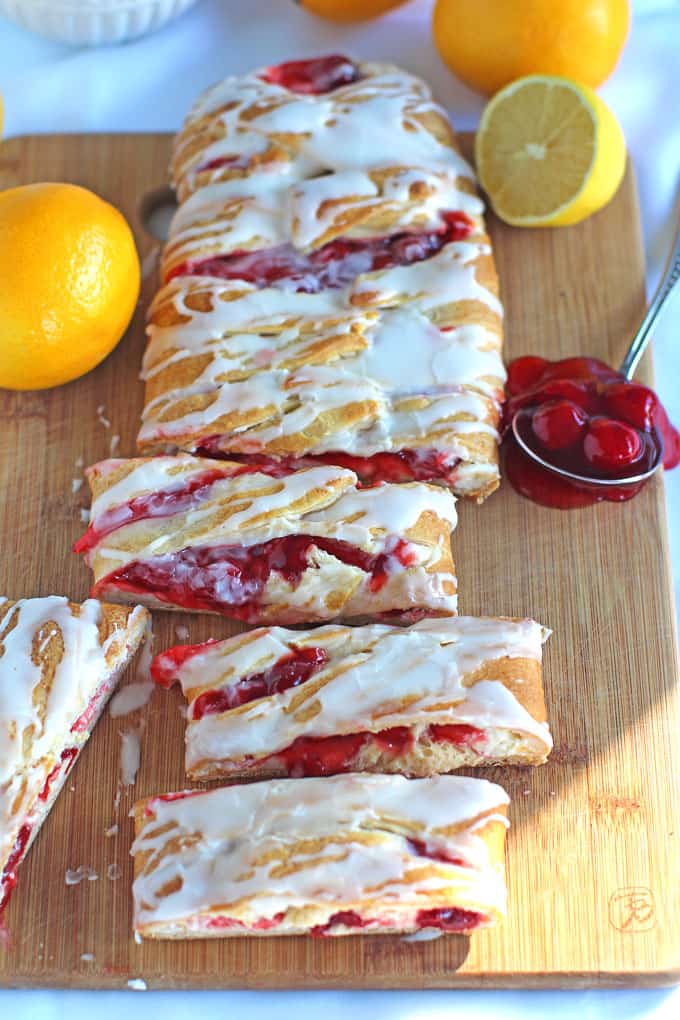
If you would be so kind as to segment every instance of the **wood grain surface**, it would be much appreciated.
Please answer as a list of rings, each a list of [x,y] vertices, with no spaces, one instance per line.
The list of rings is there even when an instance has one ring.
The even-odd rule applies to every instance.
[[[536,507],[505,486],[482,507],[463,505],[454,539],[463,613],[532,615],[555,630],[545,653],[547,700],[556,746],[550,763],[542,768],[487,770],[513,797],[508,845],[509,914],[506,925],[468,939],[457,935],[412,945],[386,935],[332,939],[283,938],[136,944],[131,935],[131,805],[136,798],[183,787],[183,725],[179,692],[155,691],[149,705],[132,717],[102,718],[24,865],[7,916],[9,936],[0,948],[0,984],[24,986],[123,987],[141,977],[149,987],[530,987],[668,983],[680,979],[680,730],[676,644],[663,483],[659,476],[633,502],[564,513]],[[23,138],[0,144],[0,187],[42,179],[71,181],[88,186],[120,207],[134,228],[146,269],[143,297],[129,333],[107,361],[85,378],[50,392],[0,393],[0,591],[10,597],[63,593],[80,600],[88,593],[88,571],[69,548],[84,528],[79,517],[87,489],[71,492],[80,457],[86,465],[109,455],[114,434],[122,455],[133,455],[143,389],[137,377],[143,346],[143,312],[156,283],[148,259],[155,244],[140,221],[142,197],[164,183],[169,147],[167,136],[120,135]],[[551,231],[517,230],[490,219],[507,316],[507,354],[534,352],[550,357],[587,352],[617,364],[644,303],[642,254],[634,178],[630,170],[611,205],[581,226]],[[218,618],[155,614],[156,649],[177,642],[176,626],[187,625],[192,641],[225,636],[238,628]],[[116,808],[121,731],[142,726],[142,764],[135,786],[125,790]],[[66,868],[92,867],[99,879],[66,886]]]

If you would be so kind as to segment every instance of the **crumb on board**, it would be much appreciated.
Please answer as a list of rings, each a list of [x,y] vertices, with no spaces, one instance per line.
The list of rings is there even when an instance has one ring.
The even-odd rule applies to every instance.
[[[68,886],[77,885],[85,880],[92,881],[96,881],[99,877],[97,873],[94,869],[82,865],[75,869],[67,869],[65,873],[65,884]]]
[[[107,418],[105,413],[106,409],[105,405],[103,404],[97,406],[96,412],[98,420],[102,424],[104,428],[109,429],[111,426],[111,421]]]

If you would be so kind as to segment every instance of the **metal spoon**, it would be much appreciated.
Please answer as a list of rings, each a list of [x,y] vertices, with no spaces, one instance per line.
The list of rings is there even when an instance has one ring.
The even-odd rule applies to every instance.
[[[631,381],[640,360],[651,339],[652,329],[668,298],[675,288],[680,278],[680,221],[675,234],[671,251],[663,274],[648,309],[633,338],[621,365],[620,371],[627,381]],[[515,440],[525,455],[546,470],[566,480],[579,484],[591,486],[610,486],[631,485],[646,481],[656,472],[663,459],[663,444],[661,436],[657,434],[657,452],[654,462],[650,468],[640,475],[617,478],[602,478],[578,474],[557,466],[544,459],[523,439],[518,427],[518,417],[522,412],[522,408],[514,414],[511,423],[511,429]]]

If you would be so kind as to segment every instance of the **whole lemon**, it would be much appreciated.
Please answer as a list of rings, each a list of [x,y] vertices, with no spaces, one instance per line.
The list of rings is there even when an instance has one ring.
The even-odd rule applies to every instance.
[[[310,12],[325,18],[340,22],[349,22],[365,20],[379,16],[394,8],[402,5],[407,0],[296,0],[299,5]]]
[[[515,79],[534,73],[564,76],[594,88],[600,85],[614,69],[625,42],[630,25],[630,6],[627,0],[471,0],[436,0],[433,16],[433,36],[441,57],[454,74],[474,90],[489,95]]]
[[[134,312],[140,289],[140,266],[131,229],[119,211],[87,189],[66,183],[41,183],[12,188],[0,194],[0,387],[16,390],[40,389],[59,385],[83,375],[101,362],[120,341]]]

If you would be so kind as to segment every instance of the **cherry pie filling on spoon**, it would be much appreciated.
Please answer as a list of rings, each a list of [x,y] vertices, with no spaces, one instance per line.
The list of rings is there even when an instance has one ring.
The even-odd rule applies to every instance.
[[[543,505],[564,509],[589,505],[601,500],[622,501],[632,498],[642,487],[645,481],[598,486],[572,482],[546,470],[527,456],[512,437],[509,427],[515,414],[519,412],[516,427],[522,440],[546,462],[580,475],[601,480],[635,478],[652,468],[662,445],[664,467],[668,470],[680,463],[680,435],[671,424],[656,394],[646,386],[630,381],[602,361],[587,357],[577,357],[551,362],[539,357],[527,356],[515,360],[509,365],[507,386],[509,397],[505,410],[506,450],[505,466],[509,480],[520,493]]]

